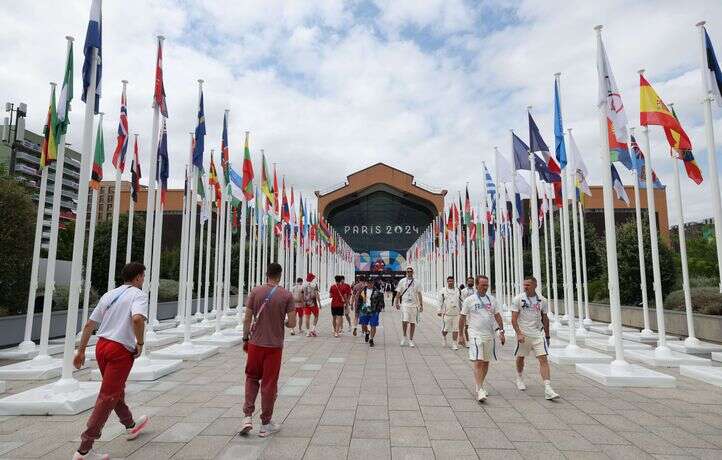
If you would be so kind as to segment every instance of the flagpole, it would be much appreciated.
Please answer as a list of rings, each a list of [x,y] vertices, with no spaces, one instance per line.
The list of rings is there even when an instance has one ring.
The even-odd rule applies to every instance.
[[[551,261],[552,281],[551,285],[552,289],[552,295],[554,314],[554,321],[550,327],[554,330],[558,330],[562,325],[559,313],[557,274],[556,251],[556,240],[554,222],[554,208],[556,205],[552,199],[549,205],[549,210],[550,242]]]
[[[98,48],[93,47],[91,51],[90,70],[90,80],[86,95],[85,119],[84,123],[78,197],[76,208],[76,224],[74,232],[73,249],[65,338],[62,375],[60,380],[56,383],[58,392],[70,392],[78,388],[78,381],[73,378],[73,361],[81,280],[81,275],[83,267],[83,252],[85,240],[85,233],[88,191],[93,153],[93,130],[95,107],[97,76]]]
[[[538,207],[537,196],[537,191],[535,157],[535,153],[530,149],[528,153],[531,167],[531,175],[530,180],[531,184],[530,211],[531,229],[532,269],[533,275],[537,280],[539,291],[543,291],[541,274],[541,270],[539,234]],[[531,106],[527,106],[528,115],[531,116]]]
[[[163,218],[163,205],[161,202],[161,195],[160,190],[156,193],[155,204],[154,229],[153,244],[153,253],[151,259],[152,267],[151,265],[150,300],[148,322],[149,326],[146,331],[146,340],[156,340],[157,338],[154,330],[159,324],[157,317],[158,302],[160,258]]]
[[[116,261],[117,255],[118,223],[119,218],[120,196],[120,186],[122,171],[116,167],[115,172],[115,177],[113,205],[113,210],[111,238],[111,244],[108,275],[108,291],[112,290],[115,286]],[[123,99],[125,100],[126,89],[128,81],[126,80],[122,80],[122,89]]]
[[[215,191],[214,190],[212,185],[208,184],[207,198],[208,202],[208,221],[206,227],[206,238],[205,261],[204,288],[204,297],[203,320],[207,325],[209,318],[209,295],[210,273],[211,241],[213,214],[212,204]]]
[[[24,335],[24,340],[19,346],[19,350],[33,350],[36,346],[32,340],[32,327],[34,318],[36,297],[38,285],[38,270],[43,229],[43,225],[45,218],[45,206],[47,185],[49,170],[49,164],[46,164],[41,173],[41,181],[38,199],[35,232],[30,282],[28,297]],[[55,92],[56,83],[50,82],[51,92],[49,106],[53,104]],[[62,170],[58,173],[56,168],[55,177],[55,183],[62,183]],[[53,195],[53,206],[56,200],[60,202],[60,195]],[[46,277],[45,284],[54,283]],[[46,138],[46,142],[53,142],[49,135]],[[48,125],[48,134],[54,128]],[[57,180],[60,176],[61,180]]]
[[[585,325],[590,325],[594,322],[591,319],[590,314],[588,296],[588,278],[586,258],[585,229],[585,224],[583,206],[581,202],[578,203],[580,225],[581,247],[582,270],[583,282],[584,306],[585,316],[582,322]]]
[[[87,243],[87,257],[85,269],[85,274],[83,296],[82,324],[86,323],[88,316],[89,302],[92,277],[92,267],[95,232],[97,218],[98,196],[98,188],[92,187],[92,201],[90,211],[90,224]],[[96,150],[98,147],[98,143],[102,140],[103,121],[104,113],[99,111],[98,134],[96,138]]]
[[[546,296],[548,300],[551,299],[551,285],[550,274],[549,251],[549,246],[548,242],[549,238],[547,212],[545,209],[543,212],[544,217],[543,222],[544,232],[543,236],[544,240],[545,268],[545,274]],[[548,208],[548,201],[545,195],[542,199],[545,208]]]
[[[701,71],[703,94],[703,108],[705,124],[705,135],[710,172],[710,178],[712,186],[712,195],[714,211],[715,235],[717,258],[720,283],[719,288],[722,293],[722,206],[720,198],[720,191],[714,134],[714,128],[712,115],[711,102],[713,98],[710,87],[708,76],[709,71],[707,58],[705,34],[705,21],[701,21],[696,24],[700,33],[701,53]]]
[[[684,220],[678,164],[679,160],[672,158],[674,165],[674,177],[675,199],[677,209],[678,225],[678,233],[682,272],[682,282],[685,306],[688,335],[684,342],[686,346],[698,346],[700,343],[695,334],[694,321],[691,298],[687,254]],[[653,184],[648,182],[647,185]],[[673,107],[672,103],[669,107]]]
[[[247,204],[243,197],[240,204],[241,209],[240,226],[239,255],[239,270],[238,293],[237,313],[239,316],[239,324],[242,329],[241,315],[243,304],[245,285],[245,269],[246,247],[246,226]]]
[[[199,248],[196,290],[196,308],[195,317],[201,320],[204,318],[204,314],[202,310],[203,300],[202,290],[203,286],[202,280],[204,261],[203,257],[204,249],[203,241],[204,227],[208,228],[203,217],[203,209],[205,206],[205,200],[202,198],[199,239]],[[202,187],[202,175],[200,179]]]
[[[642,301],[643,322],[644,326],[640,334],[641,337],[652,337],[653,333],[650,327],[650,321],[647,289],[646,270],[643,233],[639,184],[639,171],[635,169],[634,191],[635,201],[635,216],[637,231],[639,268],[640,272],[640,282]],[[634,135],[634,127],[630,128],[632,136]]]
[[[655,304],[658,333],[658,343],[655,353],[656,358],[670,355],[670,350],[667,346],[666,341],[666,328],[664,316],[659,255],[659,247],[657,231],[656,210],[654,191],[653,187],[652,170],[652,155],[649,138],[648,126],[643,126],[642,129],[646,151],[645,176],[648,212],[649,214],[649,224],[653,271],[653,282],[655,297]],[[637,72],[643,76],[644,68]]]
[[[220,273],[221,263],[220,265],[221,251],[221,241],[222,237],[221,234],[223,202],[221,200],[221,205],[216,207],[216,239],[214,251],[214,277],[213,300],[213,310],[215,313],[214,323],[215,331],[220,330],[221,311],[219,302],[221,277]]]
[[[134,205],[135,203],[132,197],[132,184],[131,189],[129,195],[129,199],[128,220],[127,224],[126,257],[125,263],[127,264],[130,263],[132,255],[133,230],[134,216]],[[135,140],[135,145],[137,145],[138,134],[136,133],[134,134]]]
[[[585,336],[587,332],[583,324],[584,311],[583,302],[583,293],[581,269],[579,226],[577,209],[576,186],[574,186],[571,194],[569,211],[572,215],[574,262],[574,271],[576,288],[577,302],[577,307],[579,322],[576,334],[580,336]],[[573,148],[574,154],[572,161],[572,173],[576,179],[577,174],[577,155],[579,153],[572,135],[572,128],[567,128],[570,144]]]
[[[224,242],[225,246],[224,265],[224,303],[223,301],[224,316],[229,315],[230,305],[231,257],[231,247],[233,235],[232,232],[232,214],[231,205],[232,205],[229,194],[228,184],[226,184],[225,196],[226,200],[226,223],[224,231]]]
[[[186,278],[188,233],[189,224],[190,198],[189,169],[188,164],[185,167],[185,178],[183,202],[182,227],[181,230],[181,247],[178,284],[179,284],[177,305],[176,320],[182,324],[184,320],[185,302],[185,282]],[[193,133],[190,133],[190,137],[191,151],[193,144]]]

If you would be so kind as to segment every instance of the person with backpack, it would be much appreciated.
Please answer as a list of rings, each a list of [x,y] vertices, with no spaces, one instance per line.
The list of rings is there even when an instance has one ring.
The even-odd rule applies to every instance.
[[[307,275],[306,282],[303,287],[303,292],[305,305],[304,310],[304,315],[306,318],[306,323],[307,337],[317,337],[316,329],[319,317],[320,299],[318,284],[314,281],[315,275],[310,272]],[[311,315],[313,315],[313,323],[311,326]]]
[[[354,284],[352,288],[351,304],[354,310],[354,324],[352,333],[353,337],[357,335],[357,330],[359,319],[358,298],[360,294],[366,287],[366,278],[363,276],[359,276]]]
[[[126,440],[136,439],[149,423],[149,418],[145,415],[135,419],[125,402],[124,393],[126,382],[134,362],[141,354],[144,343],[144,331],[148,308],[148,295],[141,290],[144,280],[145,266],[137,262],[132,262],[125,265],[121,273],[124,284],[108,292],[102,296],[83,328],[80,343],[73,360],[74,368],[79,369],[85,364],[85,351],[91,335],[97,329],[98,340],[95,353],[102,380],[99,393],[92,412],[87,423],[87,428],[81,435],[81,442],[78,450],[74,453],[73,460],[104,460],[110,457],[106,454],[95,453],[92,449],[95,440],[100,438],[102,430],[111,412],[115,411],[120,421],[126,427]]]
[[[413,277],[414,273],[413,267],[407,265],[406,272],[406,277],[399,280],[396,289],[397,294],[395,302],[396,309],[401,310],[402,329],[403,337],[399,346],[406,346],[415,347],[413,340],[416,325],[419,321],[419,315],[423,310],[422,290],[420,286]],[[407,343],[407,328],[409,333]]]
[[[376,334],[376,330],[379,324],[379,317],[380,313],[385,307],[384,294],[378,281],[372,284],[369,280],[365,289],[360,292],[359,299],[359,323],[361,324],[362,330],[365,336],[365,340],[369,345],[369,347],[375,347],[374,338]]]
[[[335,283],[329,288],[329,293],[331,300],[332,324],[334,337],[339,337],[343,329],[343,319],[346,308],[351,292],[350,287],[343,282],[343,276],[339,275],[335,275]]]
[[[448,332],[452,332],[452,350],[458,350],[459,328],[459,318],[461,305],[461,301],[459,293],[454,286],[454,277],[450,275],[447,278],[447,286],[439,290],[439,308],[437,315],[442,318],[442,346],[446,348],[448,344],[447,337]]]
[[[243,349],[247,354],[245,373],[245,396],[243,409],[244,413],[240,434],[246,435],[253,429],[252,418],[255,408],[255,402],[260,389],[261,397],[261,427],[257,436],[265,437],[279,430],[281,426],[271,422],[277,393],[278,378],[281,366],[284,341],[284,326],[294,330],[296,323],[296,312],[292,294],[279,285],[283,268],[277,263],[269,263],[267,271],[267,279],[265,284],[252,289],[247,298],[243,327]]]

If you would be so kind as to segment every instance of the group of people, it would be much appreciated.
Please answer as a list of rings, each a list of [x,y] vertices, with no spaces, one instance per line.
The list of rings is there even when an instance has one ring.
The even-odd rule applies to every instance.
[[[111,412],[115,411],[127,431],[127,440],[136,439],[151,421],[145,415],[135,419],[124,401],[125,384],[135,359],[141,355],[149,297],[141,289],[146,269],[141,263],[131,262],[121,271],[124,284],[102,296],[84,328],[74,362],[76,369],[84,366],[86,346],[94,330],[98,338],[95,353],[102,377],[99,395],[78,449],[73,456],[74,460],[108,460],[108,455],[95,453],[92,448]],[[253,429],[252,418],[259,391],[261,395],[261,407],[259,436],[266,437],[280,428],[272,421],[286,327],[294,334],[306,332],[307,337],[315,337],[321,300],[314,274],[309,272],[305,281],[299,277],[289,291],[280,286],[282,267],[276,263],[269,263],[265,284],[253,288],[247,296],[243,321],[243,349],[246,354],[244,416],[239,434],[245,435]],[[503,347],[506,341],[503,320],[498,302],[488,291],[490,279],[483,275],[467,278],[465,288],[456,290],[453,276],[447,277],[447,286],[440,290],[438,315],[442,320],[443,347],[448,346],[447,334],[451,332],[453,350],[466,345],[473,368],[477,401],[482,402],[489,396],[483,385],[492,359],[496,359],[497,339]],[[517,373],[516,386],[521,391],[526,389],[523,377],[525,357],[532,352],[538,359],[546,399],[552,400],[560,397],[551,387],[547,356],[550,337],[547,301],[536,292],[537,280],[531,276],[524,279],[523,292],[513,298],[511,306],[511,323],[516,335],[515,361]],[[359,326],[369,347],[373,347],[381,311],[385,308],[386,285],[361,277],[350,287],[342,275],[337,275],[330,290],[333,336],[342,336],[344,316],[354,337]],[[401,346],[415,347],[414,334],[424,308],[423,290],[414,277],[413,267],[409,266],[394,290],[393,305],[401,313],[402,335]]]

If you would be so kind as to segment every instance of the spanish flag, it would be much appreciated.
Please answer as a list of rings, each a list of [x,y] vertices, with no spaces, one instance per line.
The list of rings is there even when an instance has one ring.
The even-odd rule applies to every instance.
[[[669,143],[670,147],[678,151],[688,151],[692,149],[691,141],[672,112],[664,103],[642,74],[640,77],[640,123],[642,126],[655,125],[659,125],[663,127]]]
[[[213,157],[213,153],[211,153],[211,157],[210,164],[208,180],[209,183],[213,188],[215,196],[215,200],[217,208],[220,208],[221,206],[222,195],[221,188],[218,178],[217,171]]]
[[[696,161],[691,150],[683,150],[671,148],[671,153],[673,157],[683,161],[686,173],[689,178],[698,185],[703,182],[703,177],[700,169],[696,162]],[[677,115],[672,107],[672,114],[677,120]]]

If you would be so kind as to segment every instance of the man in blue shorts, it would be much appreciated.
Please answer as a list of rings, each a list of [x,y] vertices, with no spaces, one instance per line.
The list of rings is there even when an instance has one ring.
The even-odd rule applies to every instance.
[[[375,347],[374,339],[379,321],[379,317],[380,313],[385,307],[384,295],[378,282],[371,284],[371,281],[367,281],[366,286],[359,294],[358,298],[359,312],[359,322],[365,335],[365,341],[368,342],[370,347]]]

